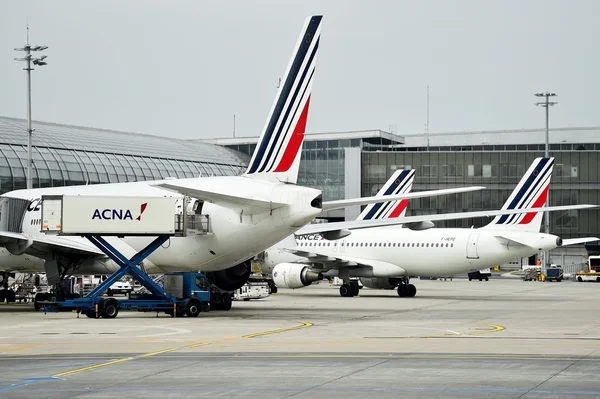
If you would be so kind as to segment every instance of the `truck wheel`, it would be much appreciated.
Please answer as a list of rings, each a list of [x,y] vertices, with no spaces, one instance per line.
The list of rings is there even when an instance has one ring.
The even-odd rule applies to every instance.
[[[191,299],[187,302],[186,306],[185,313],[188,317],[197,317],[200,313],[201,310],[200,301],[199,301],[195,299]]]
[[[485,281],[489,281],[489,279],[486,275],[485,280]]]
[[[581,276],[580,276],[578,277],[577,278],[578,283],[579,282],[583,282],[583,280]]]
[[[209,302],[202,302],[201,305],[201,312],[209,312],[211,307]]]
[[[557,281],[557,282],[561,282],[562,280],[562,278],[558,278]]]
[[[113,299],[108,299],[110,300],[105,301],[103,305],[102,316],[104,318],[111,319],[115,318],[118,314],[118,310],[119,306],[117,301]]]

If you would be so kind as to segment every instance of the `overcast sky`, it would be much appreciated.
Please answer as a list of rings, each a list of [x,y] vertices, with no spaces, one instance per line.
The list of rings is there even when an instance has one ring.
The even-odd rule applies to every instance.
[[[535,91],[556,91],[558,104],[551,109],[551,127],[600,126],[600,22],[600,1],[593,0],[393,1],[279,1],[46,1],[16,0],[0,2],[0,116],[26,118],[26,74],[22,64],[12,59],[23,54],[12,50],[25,44],[25,25],[29,22],[31,44],[47,45],[48,65],[32,71],[33,119],[182,138],[231,137],[234,112],[237,136],[259,135],[305,18],[316,13],[324,16],[307,128],[311,132],[396,128],[399,134],[423,133],[426,121],[426,86],[430,85],[430,132],[544,127],[543,109],[535,106]]]

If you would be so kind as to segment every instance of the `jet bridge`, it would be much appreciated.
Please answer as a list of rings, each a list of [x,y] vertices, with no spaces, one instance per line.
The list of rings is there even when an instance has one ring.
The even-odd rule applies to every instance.
[[[170,273],[170,280],[180,282],[164,289],[136,266],[177,232],[176,222],[173,218],[173,213],[176,208],[177,197],[127,197],[105,196],[51,195],[43,196],[41,210],[42,220],[41,229],[43,233],[64,236],[83,236],[121,267],[114,273],[83,298],[75,298],[61,301],[53,300],[39,302],[41,311],[77,310],[78,317],[80,312],[91,318],[114,318],[120,309],[165,312],[173,316],[186,314],[195,318],[201,310],[207,311],[210,307],[210,284],[202,273]],[[151,293],[140,294],[118,302],[115,298],[103,298],[102,294],[113,284],[127,274],[130,275]],[[148,246],[129,259],[107,242],[105,236],[157,236]]]

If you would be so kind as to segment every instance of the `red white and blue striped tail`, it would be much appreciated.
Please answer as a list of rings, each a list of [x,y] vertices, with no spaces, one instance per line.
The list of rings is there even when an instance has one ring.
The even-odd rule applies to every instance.
[[[384,219],[391,218],[403,217],[406,212],[408,204],[408,199],[369,204],[358,217],[357,220]],[[409,193],[412,187],[415,175],[415,169],[411,170],[397,170],[375,196],[381,196],[384,200],[385,196]]]
[[[532,209],[544,207],[547,201],[554,162],[554,158],[539,158],[535,159],[528,170],[501,209]],[[542,224],[543,212],[526,213],[497,216],[487,225],[482,228],[490,229],[532,232],[539,232]]]
[[[316,59],[320,37],[322,16],[314,16],[307,18],[291,59],[285,73],[263,130],[245,175],[250,177],[265,178],[293,184],[297,183],[301,151],[306,125]]]

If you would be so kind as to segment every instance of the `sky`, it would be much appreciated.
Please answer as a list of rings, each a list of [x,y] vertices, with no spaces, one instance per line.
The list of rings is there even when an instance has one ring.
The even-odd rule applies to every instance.
[[[544,109],[536,106],[535,92],[555,91],[557,104],[550,109],[550,127],[600,126],[600,52],[598,48],[600,2],[595,0],[488,0],[294,1],[272,0],[234,1],[172,0],[59,1],[5,0],[0,2],[0,116],[26,118],[26,76],[23,63],[12,60],[23,55],[13,49],[25,45],[27,22],[30,28],[30,44],[46,46],[47,64],[32,71],[32,118],[36,120],[189,139],[232,137],[234,113],[236,137],[260,135],[277,90],[278,81],[284,72],[305,20],[310,15],[324,15],[307,127],[307,132],[333,132],[353,130],[381,129],[405,135],[424,134],[427,122],[427,85],[429,89],[429,129],[431,133],[544,127]]]

